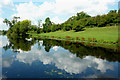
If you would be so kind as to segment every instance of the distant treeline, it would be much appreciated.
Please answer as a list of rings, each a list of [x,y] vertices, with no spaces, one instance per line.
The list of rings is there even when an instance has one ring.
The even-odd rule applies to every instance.
[[[91,16],[83,12],[77,13],[77,15],[75,16],[70,17],[68,20],[61,24],[55,24],[51,22],[49,16],[47,19],[46,17],[45,24],[43,24],[43,31],[44,33],[48,32],[52,32],[60,30],[68,31],[71,30],[80,31],[84,29],[82,28],[88,27],[92,28],[93,27],[101,27],[110,26],[114,26],[118,25],[119,22],[120,24],[120,18],[119,20],[120,15],[120,13],[119,15],[120,9],[117,13],[117,10],[111,10],[108,14],[100,15],[94,16],[96,17],[91,17]]]
[[[34,25],[31,25],[31,21],[28,20],[20,21],[17,20],[21,18],[19,17],[13,17],[13,20],[9,21],[8,19],[5,19],[3,22],[10,27],[7,33],[8,36],[21,37],[22,37],[26,35],[26,32],[37,32],[38,34],[41,33],[56,32],[54,31],[62,30],[66,31],[73,30],[77,32],[77,31],[81,31],[84,30],[85,26],[86,28],[89,27],[100,27],[111,26],[116,25],[114,26],[118,25],[119,22],[120,24],[120,18],[119,20],[120,14],[120,9],[117,13],[117,10],[111,10],[108,14],[100,15],[95,16],[97,17],[92,17],[89,15],[83,12],[77,13],[77,15],[75,16],[70,17],[68,20],[61,24],[56,24],[52,22],[51,22],[49,17],[45,19],[45,23],[43,24],[42,25],[41,21],[42,20],[38,21],[38,26]],[[44,28],[40,28],[41,24],[43,27]]]

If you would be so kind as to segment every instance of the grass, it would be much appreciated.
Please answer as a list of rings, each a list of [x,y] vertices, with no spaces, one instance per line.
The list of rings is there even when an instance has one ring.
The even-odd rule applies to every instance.
[[[71,37],[68,39],[73,39],[73,40],[77,38],[81,39],[88,40],[88,38],[92,38],[91,39],[95,38],[97,41],[98,42],[111,42],[116,43],[114,42],[118,41],[118,26],[111,26],[107,27],[99,27],[91,28],[87,28],[83,31],[75,32],[73,30],[69,31],[61,31],[63,30],[54,32],[47,33],[43,33],[39,34],[35,33],[28,33],[30,34],[34,37],[38,37],[43,36],[53,37],[53,36],[57,38],[61,38],[64,39],[68,37]]]
[[[0,31],[0,35],[2,35],[2,33],[4,32]]]

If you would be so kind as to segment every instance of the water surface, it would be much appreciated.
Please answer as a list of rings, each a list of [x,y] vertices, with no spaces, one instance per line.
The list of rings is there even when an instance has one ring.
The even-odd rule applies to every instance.
[[[7,36],[0,36],[1,41],[0,42],[0,48],[2,51],[2,77],[7,78],[117,78],[118,76],[118,65],[120,61],[119,62],[118,56],[120,56],[120,54],[113,50],[97,47],[91,47],[85,46],[80,43],[74,43],[67,41],[50,40],[42,39],[37,40],[33,39],[32,40],[20,39],[8,39]]]

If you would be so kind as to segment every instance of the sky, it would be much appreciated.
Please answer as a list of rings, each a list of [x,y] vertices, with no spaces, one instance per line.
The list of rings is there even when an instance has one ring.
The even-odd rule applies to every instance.
[[[3,25],[3,20],[6,18],[10,20],[12,20],[13,16],[18,16],[22,19],[19,20],[23,20],[27,19],[32,21],[32,25],[33,24],[37,25],[38,21],[38,20],[42,20],[43,23],[47,17],[50,17],[51,21],[57,24],[60,23],[62,23],[72,16],[76,15],[76,13],[83,11],[88,14],[92,16],[100,15],[108,13],[111,10],[118,10],[118,1],[120,0],[0,0],[0,30],[7,30],[9,27],[4,24]]]

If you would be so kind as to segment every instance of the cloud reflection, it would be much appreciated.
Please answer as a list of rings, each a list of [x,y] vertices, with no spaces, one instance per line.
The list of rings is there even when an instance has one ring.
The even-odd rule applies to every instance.
[[[55,64],[55,66],[59,69],[65,70],[67,72],[71,74],[78,74],[83,72],[89,67],[93,67],[98,70],[99,70],[103,73],[105,73],[107,69],[113,70],[114,68],[113,69],[113,64],[108,63],[104,60],[100,59],[90,56],[86,56],[85,58],[81,59],[77,57],[75,56],[77,55],[72,54],[68,51],[64,51],[58,52],[56,48],[55,50],[57,51],[54,53],[47,53],[43,50],[45,49],[38,50],[36,47],[32,47],[34,48],[29,52],[31,53],[24,53],[26,52],[17,55],[16,58],[19,62],[27,63],[31,65],[32,63],[33,62],[37,60],[41,61],[42,62],[44,63],[42,64]],[[53,48],[54,50],[54,47]]]
[[[7,44],[9,44],[9,39],[8,41],[7,36],[4,36],[0,35],[0,47],[2,47],[6,45]],[[3,43],[4,43],[4,44],[3,45]]]

